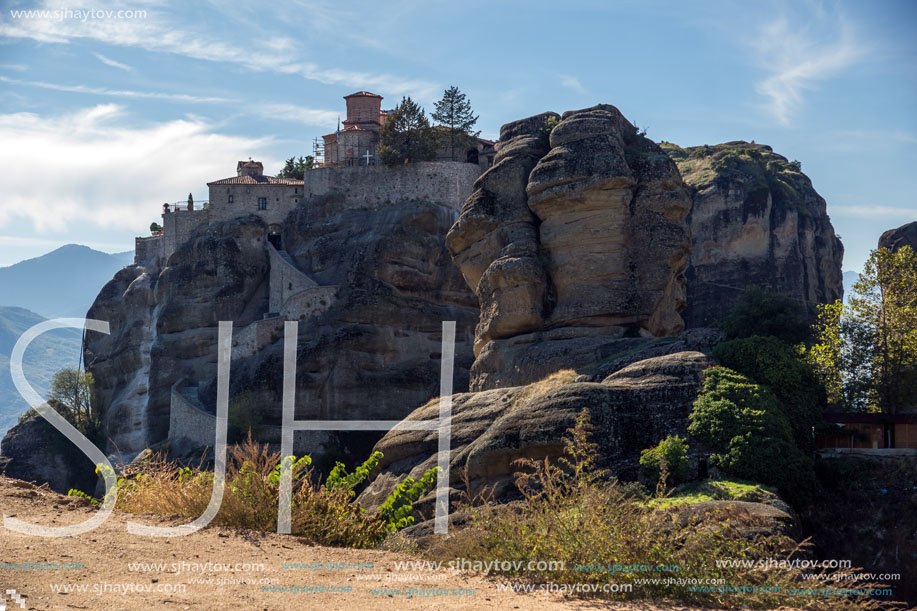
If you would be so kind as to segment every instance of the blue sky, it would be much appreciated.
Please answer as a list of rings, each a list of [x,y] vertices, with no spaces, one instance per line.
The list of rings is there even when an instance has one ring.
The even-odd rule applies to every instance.
[[[659,2],[645,1],[548,2],[504,0],[452,2],[286,2],[275,8],[259,3],[137,1],[88,4],[0,1],[0,159],[3,195],[0,199],[0,265],[7,265],[74,241],[108,251],[129,250],[159,214],[162,202],[207,198],[205,182],[234,174],[236,161],[252,156],[274,174],[288,156],[310,154],[312,138],[333,131],[346,94],[363,89],[382,94],[387,108],[409,94],[428,108],[453,83],[470,96],[484,136],[495,137],[502,123],[548,110],[560,112],[610,102],[653,138],[688,146],[742,139],[766,143],[789,159],[798,159],[828,203],[829,215],[847,250],[843,269],[858,271],[882,231],[917,219],[917,2]],[[18,14],[18,10],[52,10],[44,16]]]

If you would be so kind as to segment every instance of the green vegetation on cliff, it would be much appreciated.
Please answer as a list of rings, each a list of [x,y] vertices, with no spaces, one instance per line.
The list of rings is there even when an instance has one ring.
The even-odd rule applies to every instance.
[[[703,191],[714,187],[728,189],[731,182],[739,181],[744,184],[746,190],[757,195],[755,202],[763,211],[769,193],[778,208],[792,209],[802,214],[811,213],[802,195],[812,189],[811,182],[802,172],[800,162],[789,160],[773,151],[770,146],[742,141],[734,141],[716,145],[706,145],[683,148],[668,142],[663,142],[659,145],[676,163],[686,184],[695,191]]]

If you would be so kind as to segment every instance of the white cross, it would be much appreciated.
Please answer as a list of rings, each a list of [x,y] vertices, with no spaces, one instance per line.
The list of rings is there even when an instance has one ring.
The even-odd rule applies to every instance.
[[[371,153],[370,152],[368,148],[367,150],[364,156],[363,156],[366,160],[366,164],[368,167],[369,163],[369,162],[372,157]]]

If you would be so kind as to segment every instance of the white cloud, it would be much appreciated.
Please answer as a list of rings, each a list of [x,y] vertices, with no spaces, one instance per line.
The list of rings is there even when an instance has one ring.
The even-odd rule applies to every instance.
[[[80,85],[69,85],[49,83],[38,81],[24,81],[0,76],[0,82],[11,84],[27,86],[72,93],[81,93],[105,96],[144,99],[155,99],[193,103],[226,103],[232,101],[226,98],[193,96],[185,94],[174,94],[159,92],[142,92],[126,90],[116,90],[100,87],[91,87]]]
[[[799,21],[781,17],[761,28],[755,46],[762,66],[769,75],[755,86],[759,93],[769,98],[769,109],[781,125],[790,126],[794,113],[803,105],[805,93],[815,87],[817,83],[831,78],[859,60],[865,53],[862,42],[857,40],[852,27],[842,16],[834,17],[822,12],[818,16],[820,31],[816,32],[810,27],[794,25]]]
[[[560,75],[560,81],[562,86],[581,94],[586,92],[586,88],[585,88],[577,77],[569,75]]]
[[[312,109],[290,104],[265,104],[263,105],[256,105],[256,112],[263,117],[273,119],[290,121],[300,123],[307,125],[322,125],[332,129],[341,113],[335,111]]]
[[[0,70],[24,71],[28,71],[28,66],[24,64],[0,64]]]
[[[42,42],[66,44],[73,40],[88,39],[111,45],[139,48],[149,51],[171,53],[206,61],[227,62],[256,71],[269,71],[294,75],[326,84],[342,85],[362,89],[372,88],[384,93],[424,98],[434,94],[439,88],[428,80],[403,78],[395,75],[323,68],[313,63],[296,61],[297,55],[304,55],[297,39],[272,34],[247,46],[233,38],[230,43],[225,41],[225,36],[209,34],[200,27],[191,32],[181,24],[169,19],[167,10],[148,9],[143,19],[92,19],[86,20],[68,19],[12,18],[8,10],[0,15],[0,37],[33,39]],[[62,4],[57,0],[47,0],[36,9],[60,10]]]
[[[841,217],[868,218],[873,219],[877,217],[893,219],[917,220],[917,208],[900,208],[888,206],[876,205],[829,205],[828,211],[830,215]]]
[[[14,79],[0,75],[0,83],[4,83],[41,88],[55,91],[137,99],[152,99],[188,103],[238,104],[238,99],[199,96],[158,92],[148,92],[125,90],[115,90],[102,87],[90,87],[82,85],[69,85],[49,83],[38,81],[25,81]],[[247,105],[252,109],[252,113],[263,118],[288,121],[302,124],[328,127],[336,122],[339,112],[328,110],[315,109],[289,104],[267,103],[252,101]]]
[[[63,115],[43,116],[30,113],[0,114],[0,141],[16,144],[0,148],[0,167],[4,168],[4,193],[0,200],[0,230],[20,218],[28,222],[39,232],[61,232],[71,225],[89,223],[99,228],[129,230],[140,235],[160,212],[162,202],[183,200],[189,191],[199,192],[206,181],[232,175],[237,160],[251,156],[262,160],[266,166],[280,166],[280,161],[264,155],[264,151],[273,141],[269,138],[248,138],[216,133],[211,125],[200,119],[173,120],[140,127],[127,127],[122,124],[124,109],[116,104],[102,104]]]
[[[105,56],[100,53],[94,52],[93,51],[93,55],[103,63],[103,64],[123,70],[128,71],[132,71],[135,69],[133,67],[116,61]]]

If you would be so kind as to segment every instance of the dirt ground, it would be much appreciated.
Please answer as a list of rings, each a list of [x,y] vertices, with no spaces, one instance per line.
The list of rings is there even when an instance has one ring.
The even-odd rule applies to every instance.
[[[408,570],[394,563],[417,560],[409,556],[383,551],[333,548],[309,545],[292,536],[208,528],[185,537],[151,538],[128,534],[125,524],[131,520],[167,526],[167,522],[116,512],[100,527],[86,534],[64,538],[37,537],[14,532],[0,526],[0,594],[5,596],[6,611],[19,609],[192,610],[250,609],[255,610],[291,610],[312,609],[352,611],[402,609],[516,609],[537,611],[559,609],[604,609],[640,611],[698,611],[687,607],[611,603],[578,599],[562,593],[539,592],[526,594],[503,590],[508,583],[471,572]],[[69,498],[25,482],[0,476],[0,509],[4,515],[37,524],[56,526],[78,523],[90,517],[94,510],[78,499]],[[283,563],[299,563],[299,568],[282,567]]]

